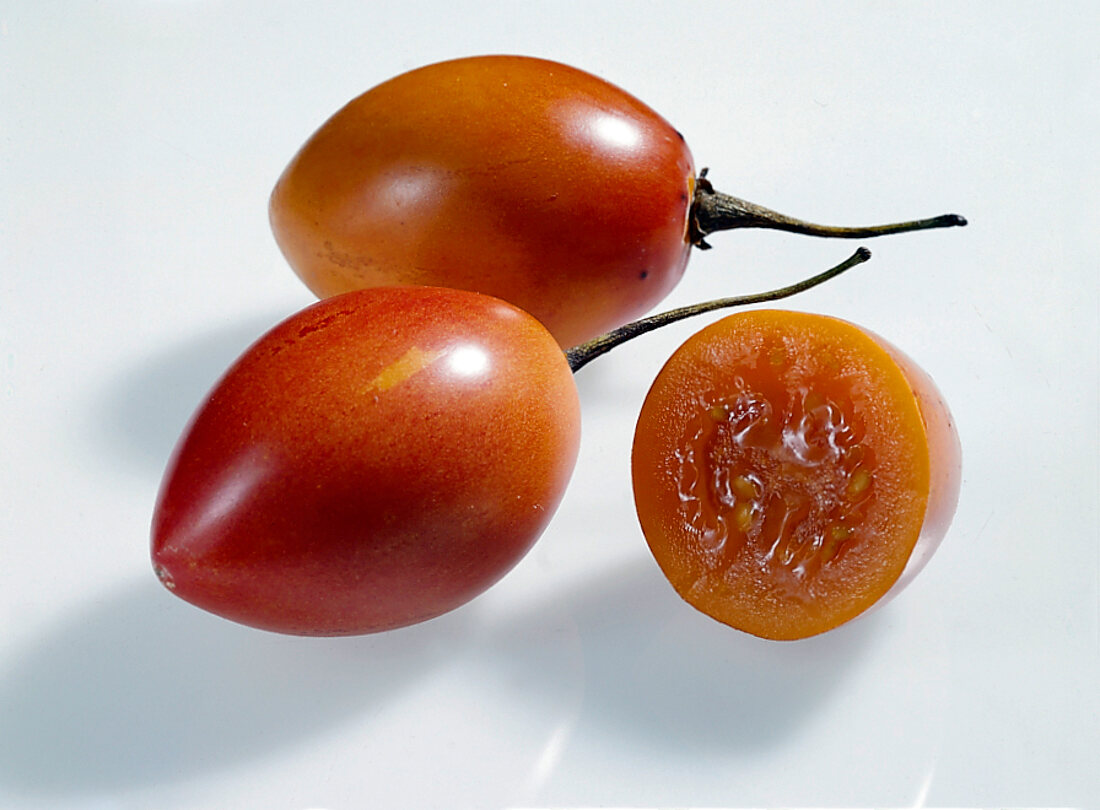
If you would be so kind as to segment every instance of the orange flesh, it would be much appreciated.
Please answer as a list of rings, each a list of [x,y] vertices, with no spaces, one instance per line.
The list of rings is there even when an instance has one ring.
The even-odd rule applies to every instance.
[[[836,319],[791,312],[753,311],[728,317],[692,337],[663,368],[642,409],[634,444],[635,496],[644,533],[662,570],[683,599],[720,621],[756,635],[777,639],[801,638],[826,631],[860,614],[885,594],[901,574],[920,536],[929,497],[930,468],[929,445],[919,403],[907,376],[880,342],[855,326]]]

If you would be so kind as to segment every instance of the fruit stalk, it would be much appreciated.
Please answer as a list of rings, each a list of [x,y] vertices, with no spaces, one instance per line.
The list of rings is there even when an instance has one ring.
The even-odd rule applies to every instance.
[[[967,225],[966,219],[958,214],[947,214],[925,219],[863,227],[845,227],[821,225],[800,220],[716,190],[706,177],[707,169],[702,169],[697,179],[693,203],[690,215],[690,239],[695,247],[705,250],[713,247],[704,239],[713,232],[743,228],[765,228],[821,237],[844,238],[868,238],[905,232]]]
[[[624,342],[673,322],[720,309],[770,302],[792,296],[821,284],[870,259],[871,251],[861,246],[854,254],[840,264],[816,275],[790,285],[765,292],[724,298],[671,310],[632,322],[572,348],[565,353],[571,369],[574,373],[589,362]]]

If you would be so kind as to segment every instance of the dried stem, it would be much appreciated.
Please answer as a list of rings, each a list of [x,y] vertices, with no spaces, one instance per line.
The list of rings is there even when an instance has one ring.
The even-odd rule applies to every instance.
[[[788,286],[765,292],[740,296],[724,298],[672,310],[632,322],[581,344],[567,351],[566,356],[573,373],[592,360],[626,341],[679,320],[721,309],[769,302],[785,298],[810,289],[837,276],[856,265],[864,263],[871,257],[871,252],[862,246],[844,262],[826,271]]]
[[[712,246],[704,239],[713,232],[741,228],[766,228],[822,237],[845,238],[868,238],[905,232],[967,225],[966,218],[956,214],[948,214],[921,220],[862,227],[843,227],[820,225],[796,219],[755,204],[715,190],[706,176],[708,170],[702,169],[697,179],[690,219],[690,239],[698,249],[708,249]]]

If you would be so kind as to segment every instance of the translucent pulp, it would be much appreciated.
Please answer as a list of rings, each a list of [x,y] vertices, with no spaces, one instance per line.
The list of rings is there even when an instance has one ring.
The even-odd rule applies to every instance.
[[[727,317],[691,336],[664,365],[646,397],[635,432],[632,463],[635,504],[647,544],[671,585],[690,604],[723,623],[769,639],[797,639],[824,632],[859,615],[910,580],[945,533],[959,493],[959,451],[950,415],[930,379],[910,360],[879,337],[840,319],[794,312],[752,310]]]
[[[795,598],[813,596],[813,576],[857,539],[866,510],[874,498],[874,453],[860,443],[864,428],[851,415],[851,402],[837,402],[805,386],[786,393],[777,386],[749,386],[738,376],[731,394],[699,400],[697,414],[688,424],[679,448],[675,451],[681,517],[709,554],[732,563],[736,557],[749,554],[757,567],[771,570],[775,582]]]

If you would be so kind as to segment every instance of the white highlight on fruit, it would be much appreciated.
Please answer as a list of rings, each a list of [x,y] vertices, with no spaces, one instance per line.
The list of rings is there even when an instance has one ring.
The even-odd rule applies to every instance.
[[[490,368],[490,357],[481,346],[466,344],[456,347],[447,354],[446,362],[451,372],[458,376],[465,378],[471,378],[484,375]]]
[[[602,115],[593,124],[594,132],[600,141],[610,146],[625,149],[633,149],[641,141],[641,134],[635,124],[627,119],[609,115]]]

